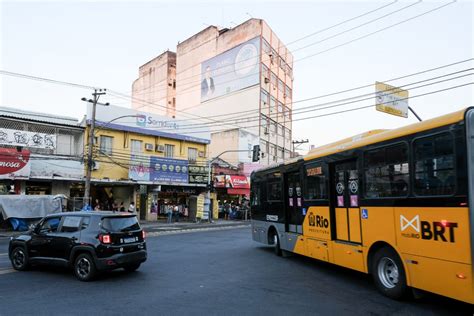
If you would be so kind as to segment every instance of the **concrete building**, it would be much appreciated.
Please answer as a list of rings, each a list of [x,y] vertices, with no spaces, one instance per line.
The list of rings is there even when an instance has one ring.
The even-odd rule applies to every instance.
[[[166,51],[157,57],[139,67],[139,78],[134,81],[132,87],[132,108],[136,110],[174,117],[176,113],[176,53],[170,51]]]
[[[181,111],[204,117],[202,126],[189,126],[186,131],[197,131],[201,128],[209,127],[214,136],[209,149],[214,154],[227,149],[240,149],[240,142],[234,142],[223,147],[224,140],[218,138],[230,135],[220,132],[237,128],[257,136],[264,156],[260,163],[267,164],[279,162],[290,158],[291,148],[292,120],[293,56],[264,20],[253,18],[231,29],[220,29],[215,26],[210,26],[178,44],[176,52],[176,70],[175,77],[169,77],[167,83],[176,79],[176,106],[169,109],[166,113],[175,113],[179,116]],[[164,80],[160,78],[146,77],[147,64],[141,67],[145,71],[133,85],[134,95],[138,96],[144,84],[140,80],[146,81],[147,90],[160,86]],[[247,158],[240,154],[236,158],[229,154],[221,157],[226,160],[245,159],[231,163],[247,162]],[[160,104],[163,100],[162,96],[150,93],[156,97],[146,99],[150,102]],[[160,110],[155,107],[149,110],[155,112]]]
[[[0,107],[0,194],[52,195],[63,194],[68,197],[82,196],[84,191],[83,137],[84,129],[75,118],[21,110],[14,108]]]
[[[141,220],[156,220],[160,215],[164,216],[172,206],[178,205],[182,215],[194,218],[204,216],[195,210],[193,214],[191,209],[185,211],[185,206],[190,204],[191,200],[206,191],[208,181],[207,148],[210,136],[208,131],[198,134],[187,135],[178,133],[179,129],[179,124],[172,124],[168,117],[146,112],[114,106],[98,106],[96,114],[95,146],[93,152],[93,163],[91,194],[94,209],[98,204],[101,209],[110,209],[114,202],[119,203],[123,202],[126,210],[133,201],[139,211]],[[84,137],[87,148],[89,138],[91,111],[89,104]],[[161,127],[165,128],[172,126],[169,131],[164,132]]]

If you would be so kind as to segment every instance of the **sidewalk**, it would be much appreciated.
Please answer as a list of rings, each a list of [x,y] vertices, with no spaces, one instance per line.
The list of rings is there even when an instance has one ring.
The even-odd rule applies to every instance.
[[[197,231],[202,230],[216,230],[251,226],[250,225],[250,221],[232,220],[224,220],[220,219],[210,223],[204,220],[200,223],[188,222],[186,221],[174,222],[170,224],[166,223],[166,220],[152,221],[140,221],[141,227],[146,231],[147,235],[151,237],[160,235],[176,233]],[[25,232],[5,230],[0,229],[0,238],[8,238],[11,236],[15,236],[20,235]]]

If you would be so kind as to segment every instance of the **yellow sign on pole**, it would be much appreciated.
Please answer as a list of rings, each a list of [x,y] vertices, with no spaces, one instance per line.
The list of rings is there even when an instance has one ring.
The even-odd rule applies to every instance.
[[[376,82],[376,109],[379,111],[398,116],[408,118],[408,99],[409,95],[408,91],[380,82]]]

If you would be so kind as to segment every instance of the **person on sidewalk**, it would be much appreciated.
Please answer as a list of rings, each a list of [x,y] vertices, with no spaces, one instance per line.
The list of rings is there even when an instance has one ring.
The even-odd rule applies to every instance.
[[[131,202],[129,206],[128,211],[130,213],[135,213],[135,206],[134,202]]]
[[[173,223],[172,222],[173,211],[171,206],[166,206],[166,212],[168,217],[167,219],[167,223],[169,224]]]
[[[176,218],[176,222],[179,222],[179,209],[178,205],[174,205],[173,208],[173,214]]]

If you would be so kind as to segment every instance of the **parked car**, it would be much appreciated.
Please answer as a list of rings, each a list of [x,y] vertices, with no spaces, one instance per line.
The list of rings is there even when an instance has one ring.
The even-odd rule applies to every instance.
[[[53,214],[45,217],[27,233],[11,239],[9,245],[9,255],[13,268],[17,270],[26,270],[31,264],[51,264],[72,267],[75,275],[81,281],[90,281],[101,271],[122,268],[128,271],[135,271],[147,258],[145,231],[141,229],[136,215],[127,213],[95,211],[93,212],[73,212]]]

